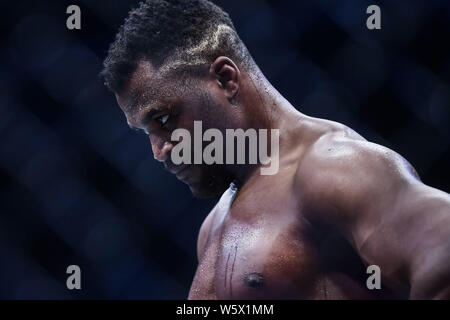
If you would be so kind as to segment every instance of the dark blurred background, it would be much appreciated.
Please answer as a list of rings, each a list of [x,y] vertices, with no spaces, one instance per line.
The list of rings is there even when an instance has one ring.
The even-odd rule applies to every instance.
[[[196,236],[202,221],[216,200],[194,200],[186,186],[167,172],[154,159],[146,136],[130,130],[111,93],[106,90],[97,76],[109,45],[130,8],[136,1],[123,0],[45,1],[1,1],[0,93],[0,299],[38,298],[130,298],[157,299],[186,298],[196,267]],[[214,1],[230,14],[241,37],[270,82],[299,110],[309,115],[339,121],[351,127],[371,141],[382,144],[400,153],[412,163],[425,183],[449,192],[450,182],[450,2],[442,0],[374,1],[327,0],[317,1],[227,1]],[[72,264],[80,265],[82,272],[82,291],[66,289],[66,267]],[[381,8],[382,30],[366,29],[366,7],[377,3]],[[72,3],[81,7],[81,30],[68,30],[66,9]]]

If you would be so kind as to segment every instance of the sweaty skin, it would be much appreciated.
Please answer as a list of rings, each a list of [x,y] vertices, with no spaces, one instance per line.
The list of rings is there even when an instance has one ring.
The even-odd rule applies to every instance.
[[[364,141],[361,137],[341,125],[323,120],[308,118],[297,128],[292,128],[289,150],[280,160],[280,172],[272,176],[262,176],[256,171],[242,187],[229,187],[201,227],[198,243],[198,253],[199,265],[189,295],[189,299],[348,299],[407,298],[406,289],[400,288],[396,295],[383,284],[381,290],[369,290],[366,285],[366,267],[356,253],[357,249],[348,244],[337,224],[330,220],[338,214],[330,198],[335,192],[342,192],[341,199],[352,197],[351,190],[342,190],[346,179],[354,180],[356,189],[360,187],[359,181],[378,169],[365,162],[364,157],[370,157],[370,152],[380,152],[380,157],[388,151]],[[391,175],[400,170],[411,182],[416,180],[407,166],[391,169]],[[363,163],[363,172],[352,173],[357,160]],[[306,142],[298,144],[300,137],[310,137]],[[381,175],[377,180],[380,185],[386,184]],[[354,174],[362,175],[357,181]],[[385,157],[395,157],[392,152]]]
[[[198,238],[198,266],[188,299],[376,299],[381,298],[450,299],[450,195],[423,184],[410,164],[394,151],[367,141],[353,130],[339,123],[307,116],[299,112],[272,87],[261,73],[244,72],[228,57],[217,57],[195,90],[166,89],[176,82],[160,76],[148,61],[140,63],[130,80],[128,87],[115,95],[131,126],[145,130],[149,136],[155,157],[197,194],[210,190],[225,190],[217,204],[202,223]],[[211,170],[200,166],[174,166],[170,161],[170,152],[174,144],[170,140],[170,133],[175,127],[192,130],[193,120],[204,120],[204,127],[227,128],[278,128],[280,132],[279,172],[271,176],[261,176],[258,166],[232,165]],[[366,267],[377,264],[382,272],[381,289],[368,290]],[[150,123],[145,116],[157,106],[158,115],[170,115],[168,123],[155,116]],[[150,90],[154,96],[136,103],[136,97],[143,97]],[[213,182],[204,177],[218,177]],[[171,90],[172,95],[163,94]]]

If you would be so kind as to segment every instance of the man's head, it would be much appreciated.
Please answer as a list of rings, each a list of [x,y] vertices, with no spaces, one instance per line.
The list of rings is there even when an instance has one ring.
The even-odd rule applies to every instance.
[[[189,185],[194,194],[207,196],[219,193],[228,185],[232,178],[230,173],[222,166],[193,165],[189,166],[176,166],[171,162],[170,153],[174,145],[171,139],[171,133],[178,128],[186,129],[192,133],[195,120],[202,120],[203,129],[216,128],[223,131],[227,128],[245,128],[248,124],[248,117],[237,105],[245,103],[246,97],[237,97],[243,84],[244,74],[256,67],[251,56],[238,36],[228,15],[217,6],[206,0],[147,0],[130,12],[128,17],[120,28],[104,62],[104,69],[101,74],[108,88],[115,93],[118,102],[125,114],[129,125],[134,128],[142,129],[149,135],[155,158],[163,162],[168,169]]]

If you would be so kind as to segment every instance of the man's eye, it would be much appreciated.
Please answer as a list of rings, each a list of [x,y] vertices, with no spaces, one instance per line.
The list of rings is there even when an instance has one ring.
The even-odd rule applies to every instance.
[[[163,125],[166,124],[169,118],[169,115],[166,115],[162,116],[156,119],[159,122]]]

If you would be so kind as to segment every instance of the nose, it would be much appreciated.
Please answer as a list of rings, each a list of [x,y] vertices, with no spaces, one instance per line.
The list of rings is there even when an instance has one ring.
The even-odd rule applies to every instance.
[[[171,142],[164,139],[156,138],[152,138],[150,135],[150,140],[154,157],[157,160],[161,162],[166,162],[168,159],[170,151],[173,149],[173,145]]]

